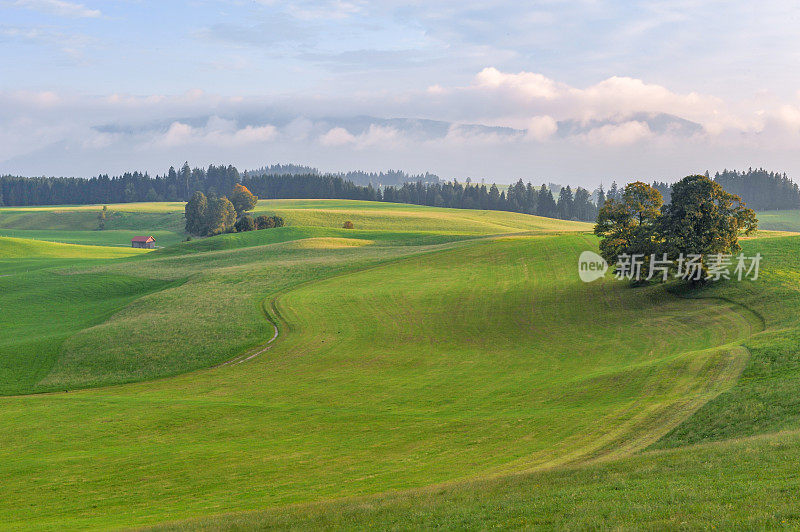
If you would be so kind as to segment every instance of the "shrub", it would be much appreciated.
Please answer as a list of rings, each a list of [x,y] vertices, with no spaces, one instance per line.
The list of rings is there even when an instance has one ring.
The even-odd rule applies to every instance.
[[[262,215],[257,217],[255,221],[256,229],[260,230],[263,229],[268,229],[278,227],[282,227],[285,225],[284,221],[281,217],[277,216],[272,216]]]
[[[244,216],[236,222],[235,227],[238,232],[242,232],[251,231],[256,229],[256,221],[250,216]]]

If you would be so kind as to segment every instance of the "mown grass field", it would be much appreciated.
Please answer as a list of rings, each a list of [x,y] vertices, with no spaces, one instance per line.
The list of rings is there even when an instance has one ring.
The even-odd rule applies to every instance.
[[[597,246],[589,225],[514,214],[342,201],[260,201],[258,211],[283,215],[288,227],[184,242],[154,252],[0,239],[0,403],[0,523],[9,528],[96,528],[161,525],[171,528],[334,527],[347,528],[628,527],[798,526],[796,462],[800,455],[800,403],[797,319],[800,236],[746,240],[745,251],[764,255],[760,280],[716,286],[702,292],[674,293],[661,285],[632,289],[611,279],[583,285],[577,277],[577,255]],[[53,208],[0,209],[1,223],[46,224]],[[125,207],[131,215],[180,216],[180,204],[135,204]],[[218,365],[241,354],[256,354],[273,335],[273,322],[281,333],[268,350],[240,364]],[[93,215],[95,207],[63,207],[71,215]],[[355,222],[355,230],[340,229],[344,219]]]
[[[470,235],[483,235],[521,231],[553,232],[575,230],[587,226],[579,222],[568,222],[538,217],[522,217],[513,213],[433,208],[424,206],[338,200],[271,200],[259,202],[252,215],[277,214],[284,218],[289,226],[340,228],[346,220],[352,221],[357,229],[365,230],[429,232],[455,237]],[[0,236],[79,244],[129,247],[131,237],[139,235],[154,235],[158,247],[170,246],[184,240],[184,204],[179,202],[159,202],[151,203],[109,204],[104,231],[98,230],[98,214],[103,206],[95,205],[25,207],[0,207]]]
[[[760,228],[768,230],[800,232],[800,210],[779,210],[777,211],[766,211],[757,213]]]

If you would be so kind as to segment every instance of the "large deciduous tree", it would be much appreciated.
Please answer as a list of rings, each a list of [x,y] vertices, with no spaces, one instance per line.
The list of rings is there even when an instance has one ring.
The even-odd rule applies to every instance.
[[[738,241],[740,234],[749,234],[757,228],[757,220],[753,210],[746,208],[740,197],[729,193],[706,175],[695,175],[686,177],[672,186],[671,202],[662,208],[662,197],[659,191],[644,183],[638,182],[627,185],[618,200],[611,194],[600,210],[594,232],[601,237],[600,248],[602,256],[609,262],[615,262],[620,255],[640,254],[645,268],[652,254],[658,254],[660,261],[663,254],[667,255],[668,263],[678,264],[680,257],[701,256],[700,268],[707,273],[710,257],[739,252],[741,248]],[[704,282],[708,276],[702,275],[692,282]]]
[[[659,222],[658,232],[662,237],[665,251],[672,256],[693,254],[706,255],[725,253],[735,253],[741,250],[738,240],[740,234],[749,234],[757,229],[757,221],[754,211],[746,207],[739,196],[726,192],[720,184],[703,175],[692,175],[684,178],[673,185],[671,203],[666,206]]]
[[[245,212],[253,210],[257,202],[258,198],[250,192],[247,187],[240,184],[235,184],[229,198],[236,211],[237,217],[241,217]]]
[[[647,257],[656,252],[658,245],[654,230],[658,219],[663,201],[661,195],[657,190],[643,182],[635,182],[627,185],[621,195],[621,199],[609,198],[600,209],[594,231],[596,235],[601,237],[600,248],[601,254],[609,263],[614,263],[619,255],[626,254],[630,255],[641,254]]]

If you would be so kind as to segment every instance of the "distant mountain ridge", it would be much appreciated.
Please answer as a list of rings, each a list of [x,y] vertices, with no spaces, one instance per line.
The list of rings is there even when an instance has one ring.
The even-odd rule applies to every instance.
[[[271,126],[285,129],[299,120],[307,120],[305,134],[319,136],[335,128],[342,128],[353,136],[365,135],[375,128],[392,129],[416,140],[431,140],[445,138],[454,130],[467,135],[492,135],[511,138],[525,136],[528,130],[510,127],[417,118],[384,118],[366,115],[334,117],[330,116],[316,118],[283,114],[263,113],[264,114],[230,116],[206,115],[190,117],[179,117],[140,124],[108,124],[98,125],[94,129],[100,132],[132,134],[154,131],[166,131],[173,123],[178,122],[197,128],[207,127],[214,118],[231,121],[237,128]],[[701,124],[669,114],[634,113],[630,115],[588,120],[568,119],[557,121],[555,135],[564,138],[577,135],[583,135],[605,126],[617,126],[631,122],[638,122],[646,125],[652,132],[660,134],[671,133],[687,136],[701,133],[704,129]]]

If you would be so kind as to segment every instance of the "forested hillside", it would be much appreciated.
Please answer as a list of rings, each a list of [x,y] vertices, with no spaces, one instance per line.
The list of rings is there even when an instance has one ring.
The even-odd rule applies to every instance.
[[[295,165],[275,165],[240,174],[235,166],[211,165],[207,168],[191,168],[187,162],[180,169],[170,168],[165,174],[152,177],[147,173],[127,172],[120,176],[101,175],[92,179],[74,178],[0,176],[0,205],[18,206],[72,204],[96,204],[165,201],[187,201],[196,190],[210,197],[227,195],[238,182],[263,199],[347,199],[381,201],[443,207],[509,211],[563,219],[594,221],[599,208],[608,198],[621,199],[621,188],[614,182],[606,192],[602,187],[592,192],[580,187],[563,186],[554,196],[552,186],[537,186],[519,180],[502,191],[498,186],[472,183],[468,178],[463,184],[457,180],[443,181],[433,174],[411,175],[397,171],[382,173],[352,172],[344,174],[321,174],[314,168]],[[715,174],[714,179],[727,191],[740,196],[748,207],[758,210],[800,209],[800,188],[784,174],[751,169],[746,172],[727,171]],[[670,202],[671,184],[653,181],[653,186],[663,195],[665,204]]]
[[[563,187],[556,199],[547,186],[534,187],[531,183],[525,184],[521,180],[502,191],[495,185],[449,182],[440,182],[434,175],[426,174],[428,182],[418,181],[397,186],[376,187],[372,185],[358,185],[340,175],[321,175],[314,173],[272,175],[268,172],[240,174],[234,166],[210,165],[207,169],[192,168],[186,163],[178,171],[171,167],[166,174],[153,177],[141,172],[129,172],[119,176],[101,175],[92,179],[43,177],[31,178],[12,176],[0,176],[0,204],[19,206],[31,205],[94,204],[165,201],[187,201],[196,190],[210,196],[222,196],[228,194],[236,183],[241,183],[258,196],[265,199],[303,198],[372,200],[456,208],[486,209],[525,213],[563,219],[594,220],[597,210],[590,193],[582,188]]]
[[[391,169],[385,172],[348,171],[328,174],[351,181],[355,184],[365,186],[372,185],[380,188],[388,186],[401,186],[405,183],[414,183],[418,182],[429,183],[439,182],[439,177],[428,172],[421,174],[409,174],[403,171]],[[318,169],[310,166],[291,164],[275,164],[252,170],[248,170],[243,173],[247,176],[271,176],[294,175],[324,175]]]
[[[748,207],[758,211],[771,210],[787,210],[800,209],[800,189],[796,183],[789,179],[785,173],[771,172],[759,168],[755,170],[751,168],[746,171],[724,170],[714,175],[714,181],[719,183],[727,192],[740,196]],[[672,190],[671,184],[663,182],[654,181],[651,185],[661,193],[665,204],[670,203]],[[608,193],[606,197],[618,199],[620,191],[614,183]]]
[[[755,170],[751,168],[746,172],[741,172],[733,170],[725,170],[721,173],[716,173],[714,178],[726,191],[740,196],[750,208],[757,210],[784,210],[800,208],[800,190],[797,184],[790,180],[785,173],[769,172],[760,168]]]

